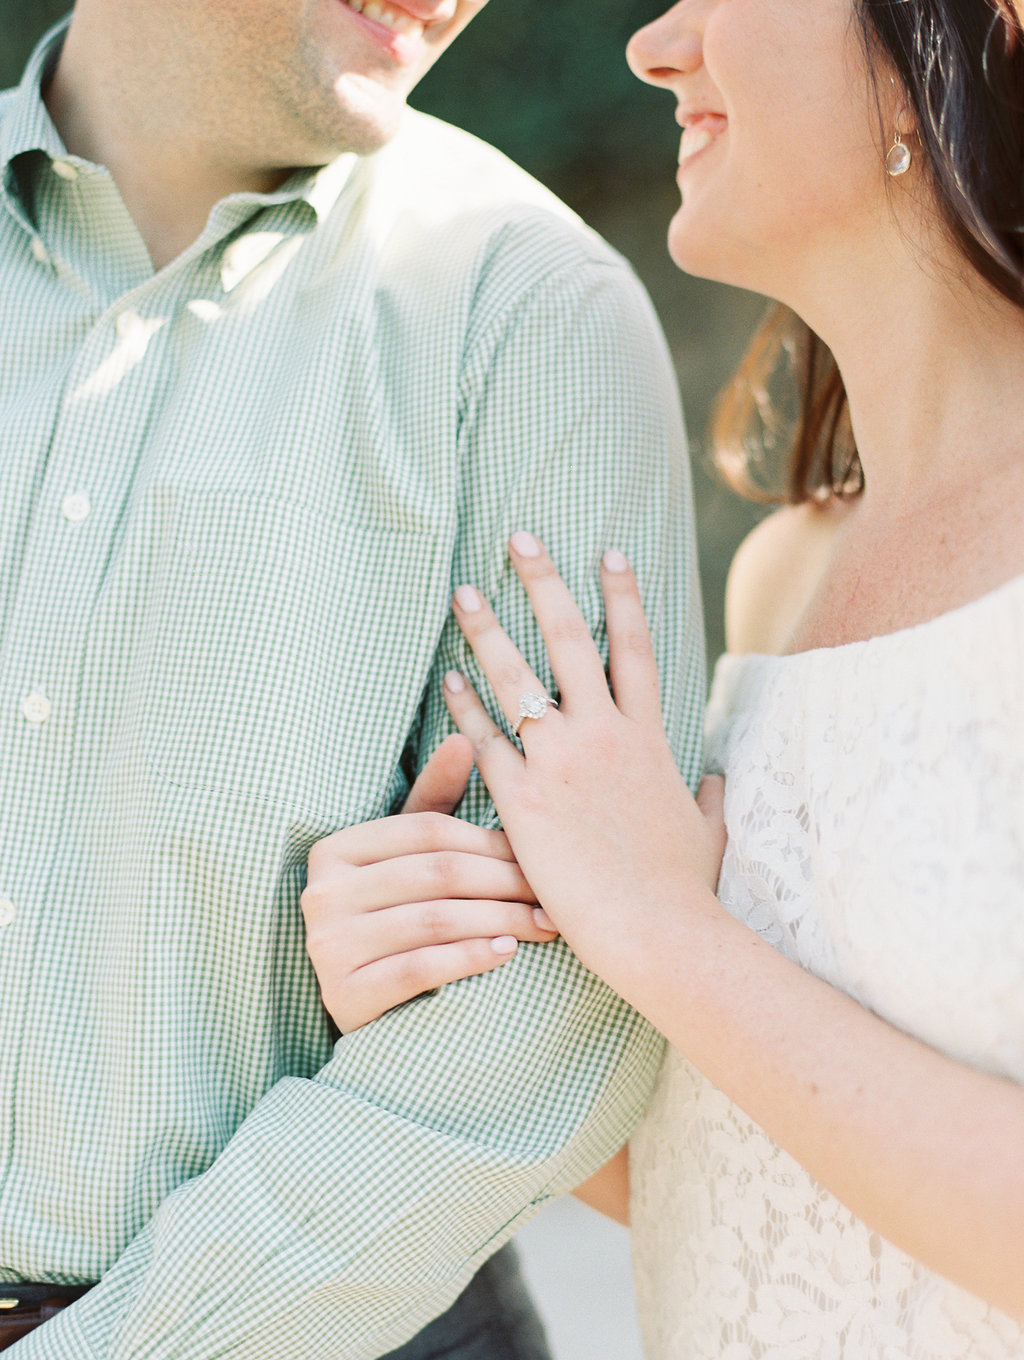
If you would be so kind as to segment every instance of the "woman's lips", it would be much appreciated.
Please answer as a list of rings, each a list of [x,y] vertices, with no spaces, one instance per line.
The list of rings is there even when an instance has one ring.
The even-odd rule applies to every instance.
[[[721,134],[727,126],[727,120],[724,115],[709,113],[697,113],[686,118],[679,150],[679,164],[681,165],[709,147]]]

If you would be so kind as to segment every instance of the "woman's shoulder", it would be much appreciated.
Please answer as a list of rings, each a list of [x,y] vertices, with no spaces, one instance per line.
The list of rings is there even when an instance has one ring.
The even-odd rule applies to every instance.
[[[733,558],[726,588],[725,624],[728,651],[738,654],[755,653],[779,654],[783,652],[812,599],[834,550],[835,538],[850,509],[850,502],[833,498],[826,501],[787,506],[773,512],[746,536]]]

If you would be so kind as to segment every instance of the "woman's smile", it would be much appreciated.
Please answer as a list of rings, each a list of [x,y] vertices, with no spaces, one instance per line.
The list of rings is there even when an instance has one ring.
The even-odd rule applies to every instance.
[[[683,130],[679,151],[679,165],[681,169],[717,141],[727,129],[728,121],[724,115],[708,112],[688,114],[683,122]]]

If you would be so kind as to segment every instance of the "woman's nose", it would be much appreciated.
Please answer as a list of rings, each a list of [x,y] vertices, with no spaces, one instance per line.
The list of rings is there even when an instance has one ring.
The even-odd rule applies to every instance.
[[[667,87],[680,75],[689,75],[699,68],[703,59],[703,31],[708,9],[715,0],[680,0],[661,16],[634,34],[627,47],[627,60],[634,74],[644,82],[657,86]]]

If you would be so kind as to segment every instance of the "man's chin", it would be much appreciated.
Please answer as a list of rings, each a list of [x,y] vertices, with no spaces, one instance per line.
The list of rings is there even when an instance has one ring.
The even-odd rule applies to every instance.
[[[385,88],[364,77],[346,75],[335,87],[339,99],[337,122],[333,138],[335,153],[352,152],[363,155],[379,150],[393,138],[400,128],[406,105],[404,93]]]

